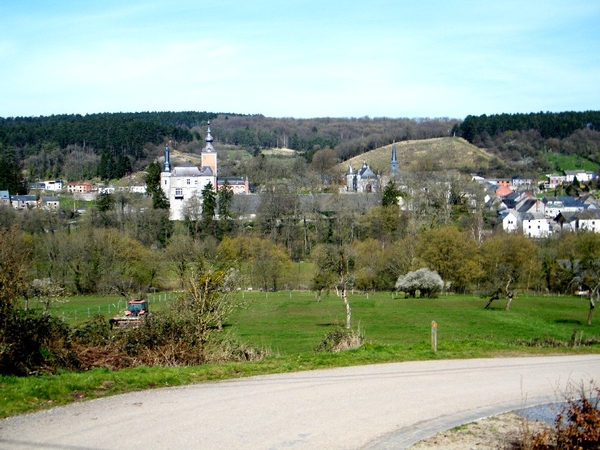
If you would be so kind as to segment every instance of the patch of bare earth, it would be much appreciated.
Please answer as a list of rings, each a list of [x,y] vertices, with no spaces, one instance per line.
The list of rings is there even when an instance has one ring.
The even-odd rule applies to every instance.
[[[544,429],[550,428],[550,426],[541,422],[527,420],[513,413],[505,414],[484,419],[449,430],[441,432],[410,447],[411,450],[427,450],[431,449],[458,450],[468,450],[472,449],[485,450],[513,449],[518,447],[514,446],[515,442],[521,441]]]

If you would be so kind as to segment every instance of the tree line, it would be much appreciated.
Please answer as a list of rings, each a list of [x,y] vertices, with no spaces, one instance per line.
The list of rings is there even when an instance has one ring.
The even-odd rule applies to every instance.
[[[328,247],[345,246],[352,257],[352,287],[363,290],[392,290],[399,276],[424,267],[436,271],[453,292],[494,292],[511,278],[514,288],[530,292],[570,293],[580,285],[592,285],[600,276],[600,236],[592,233],[566,233],[540,240],[532,240],[518,234],[505,234],[483,210],[483,198],[474,185],[469,205],[465,200],[469,183],[462,185],[455,179],[452,196],[448,197],[447,192],[411,195],[411,210],[401,211],[394,200],[401,194],[391,182],[376,204],[360,205],[360,195],[334,195],[325,206],[311,203],[288,187],[274,187],[260,195],[255,219],[238,218],[244,207],[238,199],[205,188],[199,200],[209,206],[203,209],[187,208],[183,222],[170,222],[164,199],[125,193],[105,194],[82,217],[67,209],[17,211],[5,206],[0,215],[0,229],[16,227],[26,236],[32,250],[28,272],[31,279],[52,279],[70,294],[84,294],[118,292],[126,296],[135,292],[175,288],[174,280],[183,278],[187,268],[199,254],[211,260],[222,258],[235,263],[247,286],[267,290],[291,288],[326,288],[326,283],[299,277],[292,267],[300,262],[317,264]],[[471,204],[478,194],[481,199],[478,207]]]
[[[511,176],[515,174],[537,177],[539,174],[563,170],[546,156],[550,153],[575,156],[600,166],[600,111],[586,111],[584,112],[563,112],[555,113],[505,114],[473,116],[467,116],[461,124],[454,127],[453,131],[470,142],[495,154],[498,158],[490,168],[490,172],[496,176]]]

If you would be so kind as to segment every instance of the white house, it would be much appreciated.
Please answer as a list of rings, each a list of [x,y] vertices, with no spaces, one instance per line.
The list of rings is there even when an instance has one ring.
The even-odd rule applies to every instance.
[[[575,216],[575,230],[581,230],[590,231],[596,233],[600,232],[600,211],[596,209],[588,209],[580,213]]]
[[[582,202],[572,197],[565,196],[563,197],[545,197],[543,201],[545,204],[545,218],[555,218],[560,213],[579,213],[590,207]]]
[[[550,224],[548,219],[541,213],[527,213],[523,215],[522,223],[523,225],[523,231],[524,235],[534,238],[542,238],[547,237],[550,233]]]
[[[508,210],[503,214],[502,221],[503,230],[507,232],[513,232],[517,230],[521,225],[521,215],[513,210]]]
[[[62,180],[48,180],[50,181],[45,181],[44,184],[45,185],[44,189],[48,191],[59,191],[64,189],[65,187],[65,182]]]
[[[595,177],[595,173],[593,172],[581,170],[565,170],[565,181],[568,183],[572,183],[576,177],[579,182],[585,182],[592,181]]]

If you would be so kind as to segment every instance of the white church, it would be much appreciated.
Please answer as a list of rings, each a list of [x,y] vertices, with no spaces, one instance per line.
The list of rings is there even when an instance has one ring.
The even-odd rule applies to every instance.
[[[218,187],[217,180],[217,154],[212,144],[213,140],[211,133],[209,121],[207,134],[205,140],[206,144],[201,153],[201,168],[197,167],[189,163],[185,163],[180,166],[171,167],[170,160],[170,150],[168,146],[165,149],[163,169],[161,173],[161,187],[170,204],[170,220],[184,220],[184,209],[189,200],[195,197],[201,202],[201,192],[210,182],[216,193]]]

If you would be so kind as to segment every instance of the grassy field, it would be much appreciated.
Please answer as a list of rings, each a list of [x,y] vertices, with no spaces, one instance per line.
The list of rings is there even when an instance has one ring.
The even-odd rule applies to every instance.
[[[504,312],[504,302],[496,301],[489,310],[483,309],[487,300],[474,296],[443,296],[437,299],[415,299],[395,298],[389,293],[363,294],[356,293],[349,296],[353,312],[353,325],[364,333],[366,344],[359,349],[335,354],[316,353],[314,349],[328,332],[335,330],[345,322],[344,302],[334,295],[324,296],[322,302],[316,302],[315,294],[310,292],[286,291],[277,293],[251,292],[238,293],[249,305],[247,309],[240,310],[225,327],[246,342],[272,351],[272,356],[257,362],[214,364],[197,367],[141,367],[114,372],[102,368],[82,373],[64,373],[54,376],[0,377],[0,417],[51,407],[77,401],[136,390],[247,376],[353,365],[414,360],[485,357],[501,357],[517,355],[558,353],[600,353],[600,318],[591,326],[586,325],[588,306],[585,300],[573,297],[535,297],[521,296],[513,301],[510,312]],[[113,315],[104,312],[119,305],[119,297],[76,297],[53,308],[53,313],[75,322],[74,311],[78,311],[78,322],[82,315],[97,313],[98,306],[107,319]],[[155,312],[168,307],[175,294],[150,294],[150,305]],[[432,351],[430,338],[432,320],[438,323],[438,352]],[[569,346],[574,335],[580,340],[594,339],[595,345]],[[526,346],[525,342],[544,341],[545,346]]]
[[[436,321],[438,325],[438,352],[457,352],[469,357],[465,348],[483,355],[486,351],[522,349],[522,345],[516,345],[515,341],[549,338],[561,341],[569,341],[575,330],[582,331],[586,337],[600,336],[600,319],[589,328],[586,324],[588,305],[585,300],[573,297],[520,297],[514,300],[509,312],[504,312],[504,301],[497,301],[488,309],[484,309],[487,300],[474,296],[445,296],[435,299],[416,299],[394,298],[391,293],[378,293],[372,294],[356,293],[349,296],[352,312],[353,326],[361,329],[367,341],[377,345],[394,346],[400,351],[409,353],[416,349],[429,349],[431,322]],[[250,301],[250,308],[241,311],[235,316],[232,326],[245,341],[258,346],[269,348],[274,354],[282,356],[313,351],[325,334],[343,325],[345,320],[345,310],[342,300],[333,295],[324,296],[322,302],[316,302],[314,292],[293,292],[283,293],[246,293],[245,298]]]
[[[586,159],[576,155],[570,155],[554,153],[545,153],[544,156],[546,160],[550,162],[553,166],[558,167],[562,170],[583,170],[597,172],[599,168],[598,164],[592,162]]]

